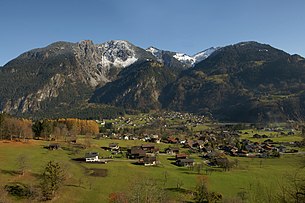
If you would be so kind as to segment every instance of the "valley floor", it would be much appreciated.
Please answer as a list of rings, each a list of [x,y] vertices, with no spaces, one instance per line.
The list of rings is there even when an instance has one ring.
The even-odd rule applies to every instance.
[[[9,183],[15,182],[19,182],[31,185],[39,184],[37,179],[48,161],[52,160],[60,163],[65,170],[67,179],[64,185],[59,191],[53,202],[108,202],[110,194],[116,192],[128,192],[138,180],[145,179],[151,179],[156,180],[168,191],[170,198],[177,201],[191,201],[193,198],[190,191],[194,191],[199,176],[203,175],[207,177],[209,190],[222,194],[223,199],[230,200],[238,198],[243,198],[250,202],[257,202],[276,194],[281,192],[281,188],[291,185],[293,176],[297,175],[304,179],[305,175],[304,167],[305,163],[305,155],[301,153],[295,154],[287,154],[283,155],[279,158],[261,158],[229,157],[237,163],[235,167],[228,171],[215,167],[211,167],[205,164],[203,159],[194,153],[190,156],[198,163],[203,163],[203,167],[200,171],[185,167],[179,167],[172,164],[174,156],[164,154],[160,154],[156,157],[161,163],[157,166],[144,166],[132,164],[137,160],[127,160],[124,155],[115,155],[111,161],[105,164],[78,162],[71,159],[83,157],[86,152],[94,151],[99,152],[101,157],[110,157],[110,152],[100,148],[107,145],[115,141],[110,139],[103,139],[99,140],[91,139],[91,148],[85,149],[75,149],[69,144],[63,142],[59,142],[62,147],[58,150],[50,150],[43,148],[51,143],[50,142],[38,140],[31,140],[27,143],[2,141],[0,143],[0,183],[1,187]],[[26,156],[26,173],[22,176],[17,173],[18,168],[17,160],[20,155]],[[143,144],[144,142],[137,140],[115,140],[121,146],[126,147]],[[24,202],[29,200],[8,197],[9,200]],[[162,150],[170,145],[161,143],[156,145]]]

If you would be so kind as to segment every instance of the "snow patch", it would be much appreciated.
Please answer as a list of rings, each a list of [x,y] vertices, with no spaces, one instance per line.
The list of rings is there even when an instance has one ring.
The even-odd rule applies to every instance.
[[[219,49],[219,47],[213,48],[215,47],[210,47],[212,48],[207,49],[192,56],[190,56],[186,54],[182,53],[176,53],[174,56],[176,59],[183,63],[189,63],[193,66],[198,63],[204,60],[209,57],[212,53]]]
[[[179,61],[183,63],[191,63],[193,65],[195,62],[195,58],[192,57],[186,54],[182,53],[176,53],[173,57],[177,59]]]
[[[210,48],[205,50],[194,55],[193,58],[195,59],[195,63],[198,63],[204,60],[209,57],[212,53],[219,49],[221,47],[215,47],[217,48],[212,47]]]
[[[137,57],[136,59],[136,54],[131,44],[126,41],[122,40],[112,40],[98,46],[99,51],[102,56],[102,60],[98,63],[105,67],[108,67],[112,65],[118,67],[122,67],[124,68],[135,63],[138,59]]]
[[[210,48],[191,56],[184,53],[176,52],[175,51],[173,57],[182,63],[188,65],[193,66],[198,63],[204,60],[209,57],[212,53],[220,48],[221,47],[215,47],[217,48],[212,47]],[[160,61],[162,61],[163,53],[164,51],[151,46],[145,50],[150,53],[154,56]]]

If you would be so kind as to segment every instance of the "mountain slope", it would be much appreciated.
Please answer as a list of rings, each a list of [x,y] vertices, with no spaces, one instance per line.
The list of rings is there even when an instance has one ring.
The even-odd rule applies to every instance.
[[[154,109],[158,109],[162,106],[159,101],[159,97],[165,86],[174,81],[177,73],[170,68],[165,66],[164,64],[156,61],[148,61],[144,62],[140,62],[136,63],[125,69],[119,74],[119,78],[115,81],[107,84],[103,87],[96,90],[90,101],[97,103],[104,103],[118,106],[122,106],[126,108],[131,108],[145,110]]]
[[[97,86],[102,86],[109,82],[115,80],[119,72],[136,61],[154,57],[144,50],[133,45],[126,41],[111,41],[98,45],[94,45],[92,41],[86,40],[78,43],[58,42],[50,45],[44,48],[36,49],[26,52],[10,62],[0,69],[0,109],[6,112],[15,114],[22,113],[28,113],[33,114],[39,111],[48,111],[53,108],[58,109],[70,108],[70,109],[85,105]]]
[[[276,122],[291,119],[304,119],[305,106],[302,99],[304,96],[305,72],[305,62],[302,57],[294,55],[290,55],[280,50],[275,49],[268,45],[261,44],[254,42],[246,42],[222,48],[213,53],[210,57],[183,73],[180,78],[167,88],[163,93],[161,99],[164,108],[169,108],[175,110],[197,112],[212,114],[218,119],[230,121],[245,121],[254,122],[267,120]]]

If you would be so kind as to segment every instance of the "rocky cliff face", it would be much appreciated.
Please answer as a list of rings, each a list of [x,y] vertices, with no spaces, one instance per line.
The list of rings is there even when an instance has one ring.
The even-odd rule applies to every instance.
[[[94,45],[92,41],[88,40],[79,42],[74,48],[75,56],[77,61],[82,72],[81,76],[83,82],[88,84],[92,87],[101,86],[109,82],[114,80],[121,69],[126,67],[132,64],[138,60],[136,53],[136,47],[128,42],[118,40],[114,41],[110,41],[99,45]]]
[[[49,99],[58,97],[60,90],[61,87],[64,86],[65,81],[65,77],[64,76],[60,74],[56,74],[55,76],[51,77],[48,83],[46,84],[41,88],[37,90],[37,92],[26,95],[16,99],[8,100],[7,101],[3,106],[3,111],[8,112],[16,112],[20,111],[22,113],[29,112],[27,111],[35,112],[35,111],[40,109],[41,107],[40,103]]]
[[[89,102],[100,103],[104,103],[112,105],[121,106],[128,108],[144,110],[155,109],[161,109],[161,104],[159,98],[163,90],[167,85],[175,80],[177,76],[177,72],[171,68],[166,66],[162,63],[158,61],[147,61],[143,62],[138,62],[132,65],[121,71],[116,81],[109,83],[102,87],[97,89],[94,93]]]
[[[95,45],[91,40],[85,40],[78,43],[57,42],[46,47],[32,50],[21,55],[4,66],[0,73],[0,109],[7,112],[13,113],[22,112],[20,113],[34,112],[42,108],[42,103],[51,101],[63,103],[55,100],[60,96],[63,98],[67,91],[78,92],[83,100],[85,98],[89,99],[88,90],[94,91],[95,87],[100,87],[116,79],[119,72],[126,67],[136,62],[140,54],[146,51],[139,48],[126,41],[115,40]],[[82,91],[78,88],[86,89],[86,95],[82,95]],[[74,98],[69,98],[74,102]],[[64,104],[69,106],[69,102]]]

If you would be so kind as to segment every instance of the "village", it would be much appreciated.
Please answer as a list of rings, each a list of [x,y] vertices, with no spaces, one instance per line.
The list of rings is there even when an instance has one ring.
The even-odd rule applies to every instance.
[[[120,154],[120,158],[130,159],[133,164],[148,166],[155,166],[162,163],[158,160],[159,156],[167,155],[169,160],[173,160],[173,165],[191,168],[202,162],[207,166],[228,169],[234,165],[233,157],[264,158],[277,158],[286,153],[298,153],[298,149],[302,146],[302,142],[298,141],[281,141],[281,138],[287,138],[293,140],[296,133],[301,133],[297,130],[290,127],[275,127],[255,128],[250,124],[246,124],[242,126],[243,130],[235,128],[239,124],[218,124],[212,123],[203,116],[199,116],[188,113],[186,114],[174,112],[164,112],[161,114],[150,114],[138,116],[120,117],[113,120],[103,121],[95,121],[101,125],[101,133],[97,134],[94,139],[99,140],[107,140],[108,146],[99,146],[102,149],[112,154],[108,157],[100,157],[98,152],[92,151],[85,153],[81,160],[87,162],[106,163],[121,160],[113,157]],[[141,141],[140,145],[127,146],[121,147],[117,141]],[[161,144],[162,149],[158,148]],[[76,139],[73,143],[76,144]]]

